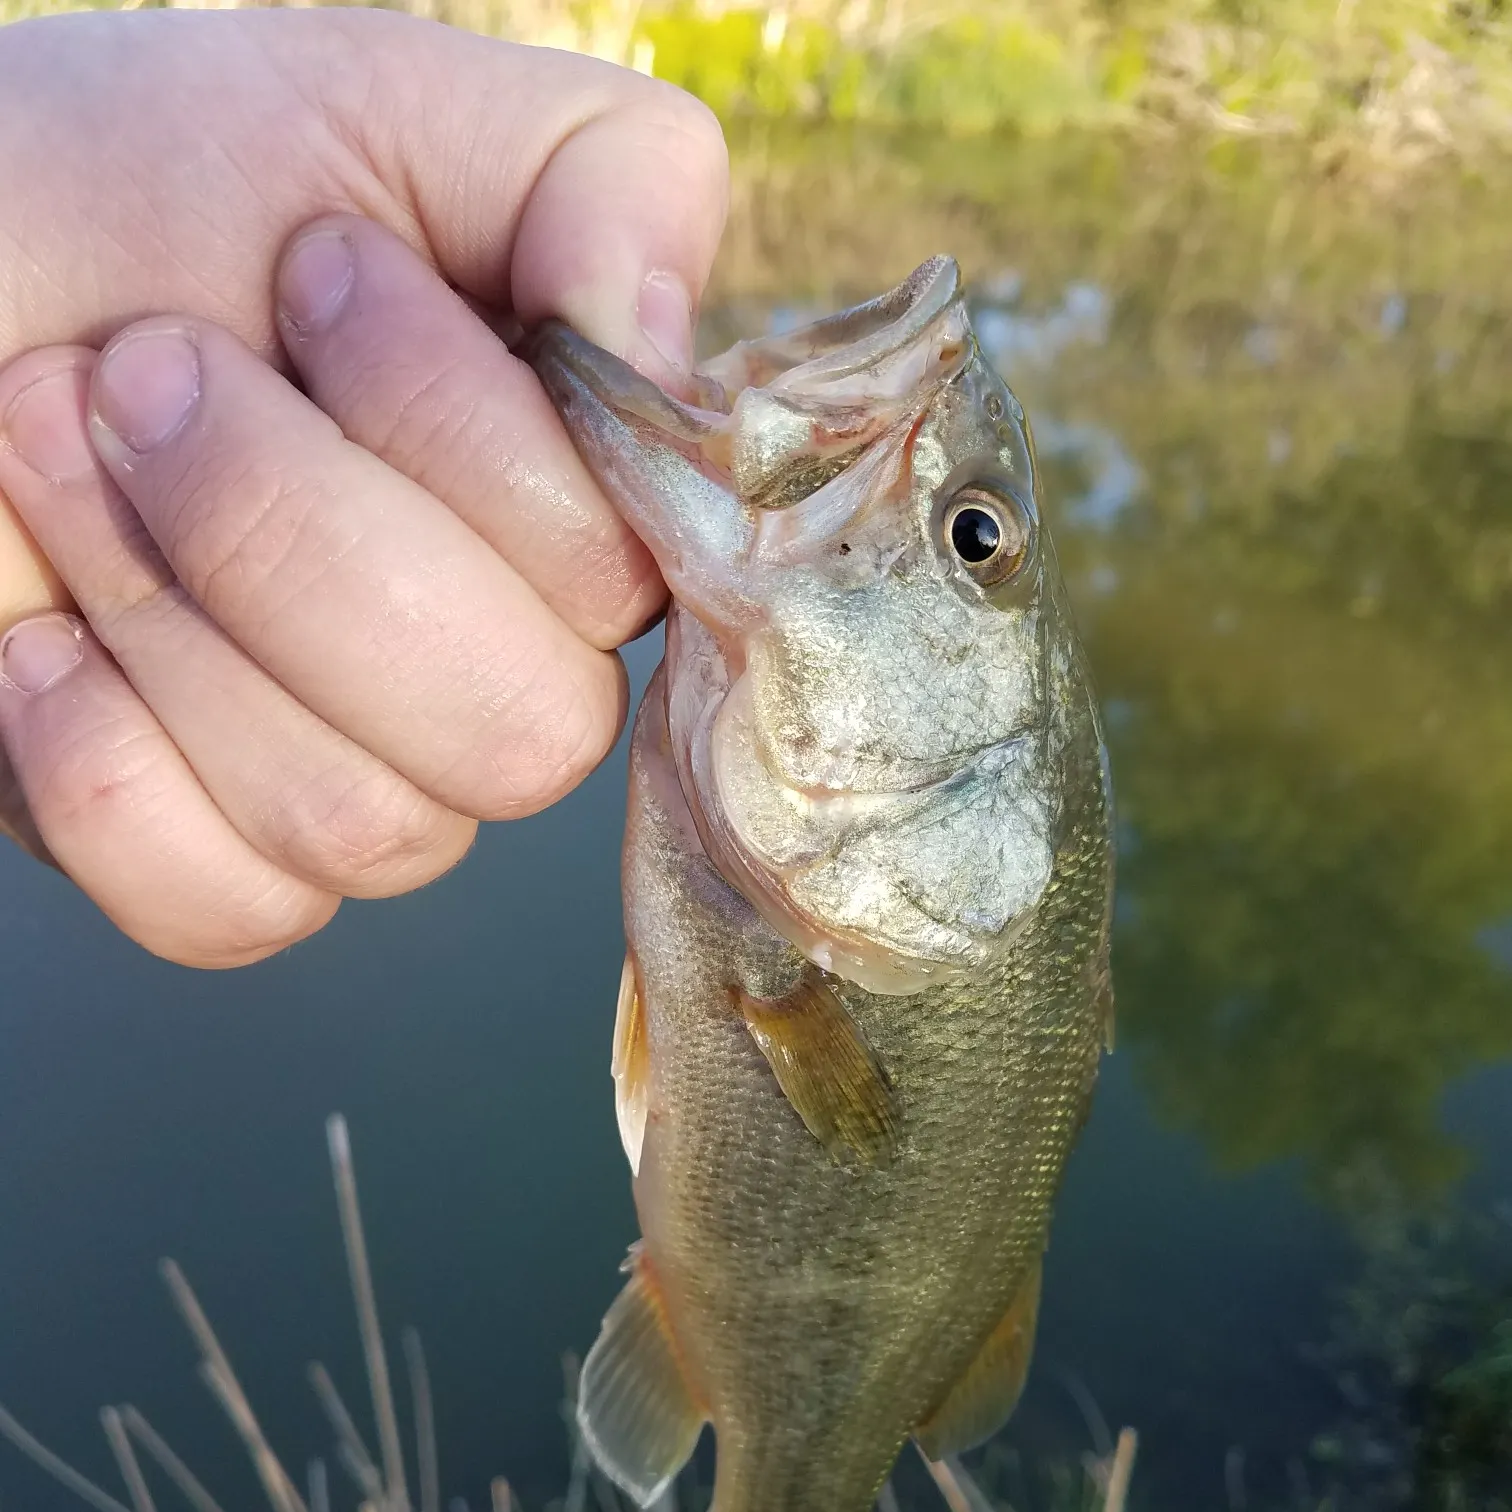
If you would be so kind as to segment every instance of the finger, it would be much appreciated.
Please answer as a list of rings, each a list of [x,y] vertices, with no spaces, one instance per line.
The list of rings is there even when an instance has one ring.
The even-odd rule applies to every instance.
[[[350,896],[381,896],[411,889],[447,871],[469,847],[476,825],[446,809],[311,713],[219,630],[176,579],[137,515],[96,459],[87,434],[88,388],[97,354],[80,348],[53,348],[30,354],[0,374],[0,487],[9,493],[31,532],[60,571],[95,632],[168,732],[225,816],[265,857],[324,889]]]
[[[224,330],[190,322],[151,320],[130,329],[104,352],[93,385],[92,439],[104,462],[151,532],[177,578],[214,621],[307,707],[457,813],[483,818],[512,817],[542,807],[578,782],[607,752],[623,719],[627,692],[619,659],[586,646],[497,554],[431,494],[342,437],[335,425]]]
[[[707,280],[727,199],[727,160],[718,124],[704,106],[665,83],[584,56],[505,43],[382,10],[148,12],[136,17],[83,16],[29,23],[30,68],[13,71],[0,98],[0,139],[47,141],[49,151],[0,164],[0,205],[34,202],[38,161],[52,179],[99,187],[57,215],[21,217],[13,228],[23,296],[0,312],[0,354],[69,341],[98,346],[142,310],[174,309],[223,323],[268,357],[279,350],[269,291],[277,251],[298,227],[333,209],[368,215],[399,233],[471,296],[529,319],[557,313],[618,354],[654,367],[659,349],[686,350],[685,320]]]
[[[283,261],[278,281],[284,342],[312,398],[340,424],[345,434],[445,502],[524,577],[556,613],[584,639],[604,649],[621,644],[660,610],[665,591],[648,551],[602,493],[579,458],[535,376],[399,237],[357,217],[329,217],[298,234]]]
[[[50,865],[56,864],[44,845],[28,810],[24,794],[8,757],[0,745],[0,833],[38,860]]]
[[[22,618],[52,609],[70,611],[74,605],[53,568],[26,529],[13,505],[0,486],[0,634]]]
[[[685,93],[665,87],[626,95],[565,137],[549,155],[523,204],[510,267],[510,306],[525,324],[554,314],[656,379],[666,380],[692,369],[694,314],[716,251],[727,208],[728,161],[722,133],[712,113]]]
[[[0,642],[0,737],[39,835],[59,864],[124,932],[158,955],[190,966],[225,967],[249,963],[300,940],[330,920],[339,900],[281,872],[238,836],[208,797],[165,732],[80,620],[51,614],[23,621]]]

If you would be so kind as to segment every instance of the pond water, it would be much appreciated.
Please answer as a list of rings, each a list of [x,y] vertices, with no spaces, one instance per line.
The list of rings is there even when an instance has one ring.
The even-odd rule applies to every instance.
[[[733,227],[706,321],[711,345],[877,290],[932,250],[958,250],[977,291],[980,334],[1035,421],[1053,528],[1108,713],[1122,840],[1115,964],[1120,1036],[1057,1211],[1036,1366],[1023,1408],[981,1472],[1021,1512],[1059,1508],[1054,1475],[1124,1422],[1142,1434],[1135,1506],[1168,1509],[1361,1507],[1506,1507],[1512,1359],[1491,1353],[1512,1287],[1512,309],[1494,191],[1468,181],[1393,196],[1359,183],[1304,190],[1294,164],[1222,153],[1174,167],[1104,145],[976,148],[756,136],[740,145]],[[102,1402],[135,1401],[232,1508],[262,1505],[156,1280],[157,1257],[173,1254],[195,1282],[274,1441],[294,1467],[328,1447],[303,1369],[318,1356],[358,1400],[362,1378],[321,1134],[329,1110],[349,1116],[385,1321],[419,1326],[430,1352],[446,1490],[480,1504],[495,1472],[538,1508],[566,1482],[561,1353],[590,1343],[635,1225],[609,1097],[608,1042],[621,956],[617,857],[624,750],[552,813],[488,832],[453,876],[407,900],[349,906],[322,936],[250,971],[204,976],[155,962],[122,940],[57,876],[0,855],[0,1398],[41,1437],[102,1480],[115,1481],[93,1414]],[[0,1507],[47,1512],[75,1504],[0,1445]],[[659,655],[655,635],[626,652],[638,689]],[[1475,1390],[1440,1386],[1456,1364],[1478,1370]]]

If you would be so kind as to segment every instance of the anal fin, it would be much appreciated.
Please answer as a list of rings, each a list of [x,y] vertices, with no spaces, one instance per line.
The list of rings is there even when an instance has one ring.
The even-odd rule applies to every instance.
[[[1041,1262],[1037,1259],[1009,1308],[976,1357],[931,1417],[915,1430],[914,1437],[925,1454],[934,1461],[963,1451],[993,1435],[1008,1420],[1021,1394],[1032,1354],[1041,1283]]]
[[[687,1383],[652,1272],[637,1247],[631,1252],[628,1281],[606,1315],[598,1338],[583,1364],[579,1385],[577,1419],[586,1443],[603,1472],[643,1508],[654,1502],[691,1456],[706,1417]]]
[[[817,974],[809,973],[793,991],[779,1000],[758,999],[736,990],[736,1002],[751,1035],[769,1063],[781,1089],[810,1132],[837,1158],[848,1150],[867,1165],[886,1164],[892,1157],[900,1130],[901,1116],[896,1095],[884,1070],[839,998]]]
[[[615,1084],[616,1115],[623,1146],[633,1174],[638,1175],[649,1105],[649,1052],[643,1003],[633,957],[627,953],[623,968],[617,1003],[611,1071]]]

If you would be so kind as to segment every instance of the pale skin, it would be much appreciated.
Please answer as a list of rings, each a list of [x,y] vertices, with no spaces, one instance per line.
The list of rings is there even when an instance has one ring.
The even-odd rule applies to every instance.
[[[648,554],[589,477],[535,379],[495,334],[557,314],[664,384],[691,365],[691,324],[723,224],[727,170],[720,130],[700,104],[667,86],[589,59],[496,43],[392,14],[349,10],[75,15],[0,28],[0,830],[64,870],[126,934],[160,956],[202,968],[247,964],[319,930],[347,897],[393,896],[435,879],[466,853],[479,822],[535,812],[573,788],[610,749],[627,712],[624,671],[614,649],[656,617],[666,591]]]

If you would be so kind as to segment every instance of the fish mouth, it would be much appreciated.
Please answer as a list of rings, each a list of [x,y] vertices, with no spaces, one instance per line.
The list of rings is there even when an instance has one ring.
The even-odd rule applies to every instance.
[[[953,258],[942,255],[927,260],[891,291],[860,305],[783,334],[742,341],[697,367],[686,379],[688,400],[678,398],[558,319],[548,320],[538,327],[521,351],[554,396],[592,395],[601,405],[652,424],[669,437],[698,445],[728,431],[733,410],[742,392],[759,388],[806,394],[816,409],[839,400],[854,402],[849,381],[860,378],[874,385],[880,367],[921,340],[962,297],[960,268]]]
[[[800,503],[857,459],[872,443],[914,420],[941,387],[970,361],[974,352],[957,263],[946,256],[926,261],[892,291],[856,308],[783,335],[738,343],[690,375],[679,398],[559,321],[544,322],[523,350],[560,414],[576,448],[656,558],[673,592],[707,621],[729,628],[752,622],[764,598],[754,561],[759,520]]]
[[[806,811],[826,833],[843,837],[847,843],[863,837],[882,826],[896,824],[967,791],[977,781],[988,780],[1025,755],[1031,748],[1034,732],[1026,728],[972,752],[945,771],[913,783],[883,790],[799,787],[790,783],[778,767],[762,762],[769,775],[795,809]]]
[[[995,740],[945,753],[939,757],[923,758],[902,763],[905,772],[917,773],[887,786],[868,787],[854,780],[828,782],[821,777],[796,778],[786,770],[780,756],[768,747],[757,756],[776,782],[796,799],[816,806],[833,803],[850,805],[859,810],[872,803],[880,805],[918,798],[969,780],[973,776],[999,768],[1032,740],[1036,731],[1030,726],[1022,726]]]
[[[694,374],[691,387],[697,400],[708,401],[707,405],[678,399],[621,359],[587,339],[559,319],[544,321],[520,353],[532,366],[571,427],[572,411],[594,406],[652,426],[663,436],[697,445],[720,434],[729,418],[727,397],[722,387]]]

